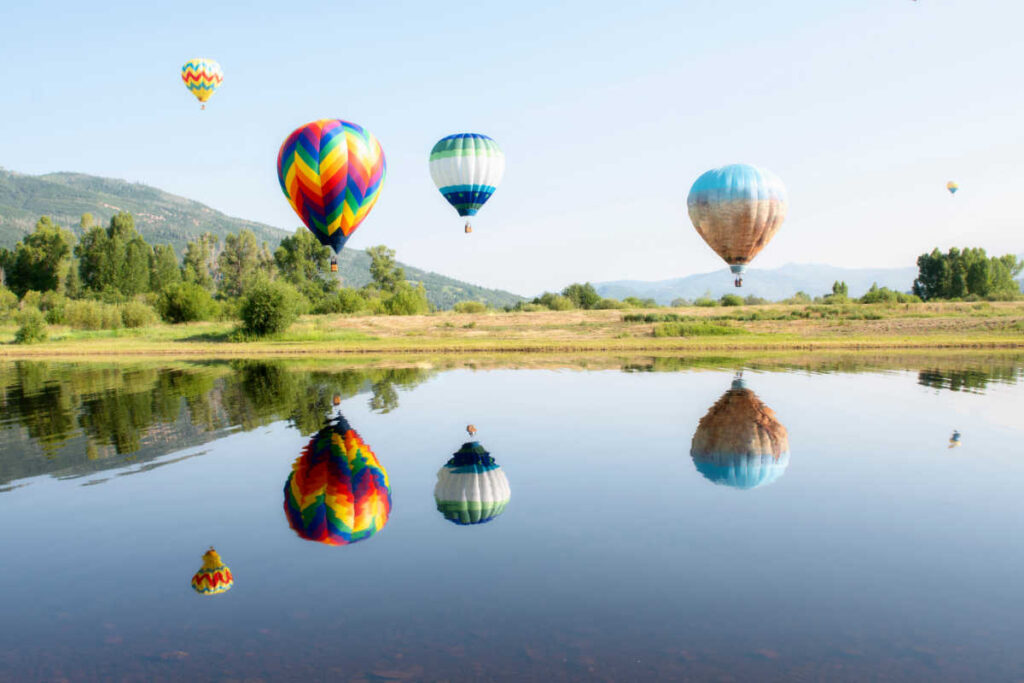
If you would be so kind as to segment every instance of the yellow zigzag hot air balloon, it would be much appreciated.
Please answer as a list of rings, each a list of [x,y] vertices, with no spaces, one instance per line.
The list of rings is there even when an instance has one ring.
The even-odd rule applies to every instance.
[[[225,565],[212,546],[203,556],[203,565],[193,577],[191,583],[192,588],[198,593],[205,595],[213,595],[228,591],[233,585],[233,577],[230,569]]]
[[[182,80],[188,89],[202,104],[201,109],[205,109],[205,103],[221,85],[223,81],[223,73],[219,64],[215,61],[203,58],[196,58],[185,63],[182,68],[181,73]]]

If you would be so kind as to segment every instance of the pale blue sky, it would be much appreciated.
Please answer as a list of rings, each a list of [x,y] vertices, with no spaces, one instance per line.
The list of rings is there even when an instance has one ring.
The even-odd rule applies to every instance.
[[[790,193],[790,213],[779,234],[754,263],[759,268],[804,261],[849,266],[906,266],[932,246],[977,245],[998,253],[1024,251],[1024,223],[1016,209],[1024,183],[1024,3],[1001,0],[734,0],[623,2],[380,2],[87,3],[24,3],[2,9],[4,88],[0,97],[0,165],[19,172],[78,171],[142,182],[201,201],[227,213],[291,229],[300,224],[276,183],[277,148],[292,129],[315,118],[340,117],[362,124],[380,138],[390,166],[379,204],[348,244],[357,248],[385,242],[406,262],[477,283],[530,294],[578,280],[661,279],[726,268],[691,228],[684,201],[692,181],[707,168],[740,161],[765,166],[781,176]],[[426,158],[436,139],[459,130],[486,133],[499,141],[507,156],[505,181],[477,219],[471,237],[431,183]],[[197,55],[220,61],[226,82],[202,113],[179,79],[180,64]],[[961,184],[954,198],[944,188],[950,178]]]

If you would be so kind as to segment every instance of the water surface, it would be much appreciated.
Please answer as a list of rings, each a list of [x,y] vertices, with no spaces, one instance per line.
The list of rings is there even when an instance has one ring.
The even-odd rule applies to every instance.
[[[1024,389],[1019,358],[922,359],[896,363],[832,363],[696,368],[675,359],[635,362],[604,370],[349,369],[261,362],[125,366],[24,363],[0,365],[3,412],[0,445],[0,679],[226,680],[686,680],[1013,680],[1023,671],[1024,595],[1020,590]],[[338,415],[386,473],[391,508],[380,528],[345,546],[317,542],[285,515],[285,488],[294,464]],[[438,472],[466,442],[487,450],[507,482],[507,501],[461,518],[434,500]],[[188,583],[212,544],[233,572],[235,585],[220,596],[197,596]]]

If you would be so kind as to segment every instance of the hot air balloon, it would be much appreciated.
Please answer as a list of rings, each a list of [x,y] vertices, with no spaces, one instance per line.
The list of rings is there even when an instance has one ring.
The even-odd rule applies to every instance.
[[[233,586],[233,577],[230,569],[225,565],[212,546],[203,556],[203,564],[199,571],[192,577],[191,586],[196,592],[205,595],[211,595],[225,592]]]
[[[730,389],[714,405],[700,421],[692,440],[690,453],[697,469],[705,478],[714,483],[741,489],[751,489],[771,483],[781,477],[789,463],[789,447],[787,430],[777,419],[775,413],[761,402],[754,392],[747,388],[743,380],[737,377]]]
[[[946,185],[947,190],[953,195],[957,192],[959,188],[957,183],[953,181],[949,181]]]
[[[368,446],[340,415],[313,436],[293,466],[284,488],[284,509],[291,527],[301,538],[330,545],[346,545],[370,538],[387,523],[391,509],[391,493],[388,475]]]
[[[467,434],[472,438],[477,433],[477,429],[474,425],[470,424],[466,427]]]
[[[221,85],[223,81],[223,73],[219,64],[215,61],[203,58],[196,58],[185,63],[182,68],[181,73],[182,80],[190,92],[202,103],[201,109],[205,109],[205,103]]]
[[[456,210],[459,216],[466,217],[465,232],[470,234],[472,230],[468,217],[474,216],[495,191],[502,178],[505,168],[504,155],[497,143],[489,136],[473,133],[458,133],[443,138],[434,145],[429,158],[429,170],[433,181],[444,197]]]
[[[386,173],[386,162],[380,143],[372,134],[356,124],[338,119],[321,119],[299,127],[289,135],[280,148],[278,159],[278,172],[281,188],[295,211],[321,244],[331,247],[337,254],[373,208],[378,198]],[[336,255],[331,261],[331,272],[338,272]]]
[[[510,487],[505,474],[486,450],[477,441],[464,443],[459,449],[438,472],[434,493],[437,509],[450,521],[459,525],[471,525],[489,522],[503,512],[510,498]]]
[[[735,275],[734,284],[738,287],[742,285],[742,275],[750,261],[760,252],[780,228],[788,208],[786,190],[780,179],[767,170],[744,164],[734,164],[708,171],[699,177],[691,188],[687,201],[689,215],[696,230],[708,245],[728,264]]]

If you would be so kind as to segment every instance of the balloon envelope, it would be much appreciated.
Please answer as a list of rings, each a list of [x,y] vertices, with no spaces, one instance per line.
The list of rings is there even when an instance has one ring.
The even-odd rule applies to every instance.
[[[476,441],[465,443],[438,472],[434,493],[437,508],[448,520],[460,525],[482,524],[492,520],[503,512],[510,499],[510,488],[505,474],[486,450]]]
[[[196,592],[205,595],[211,595],[225,592],[233,586],[233,576],[230,569],[224,564],[219,555],[214,549],[210,548],[203,556],[203,564],[199,571],[192,577],[191,586]]]
[[[370,212],[378,199],[386,173],[385,157],[379,142],[372,134],[356,124],[338,119],[321,119],[299,127],[288,136],[279,150],[278,171],[280,186],[298,216],[323,245],[331,247],[337,254]]]
[[[504,155],[497,143],[489,136],[473,133],[460,133],[447,136],[436,143],[431,151],[429,159],[429,170],[433,181],[446,200],[455,208],[460,216],[474,216],[495,191],[502,178],[505,168]]]
[[[182,68],[181,73],[182,80],[187,88],[200,102],[205,103],[221,85],[223,81],[223,73],[219,64],[215,61],[203,58],[196,58],[185,63]]]
[[[368,446],[343,418],[339,417],[312,437],[301,455],[295,462],[284,488],[284,509],[291,528],[302,538],[331,545],[345,545],[367,539],[386,525],[391,509],[391,493],[388,475]]]
[[[728,264],[734,273],[742,273],[749,262],[760,252],[781,226],[788,208],[786,189],[779,178],[767,170],[744,164],[734,164],[708,171],[699,177],[690,190],[687,201],[689,215],[696,230],[708,245]]]
[[[754,488],[774,482],[786,471],[790,457],[787,431],[774,414],[741,380],[735,380],[731,389],[723,395],[700,421],[691,443],[691,456],[697,469],[705,478],[714,483],[742,489]]]

